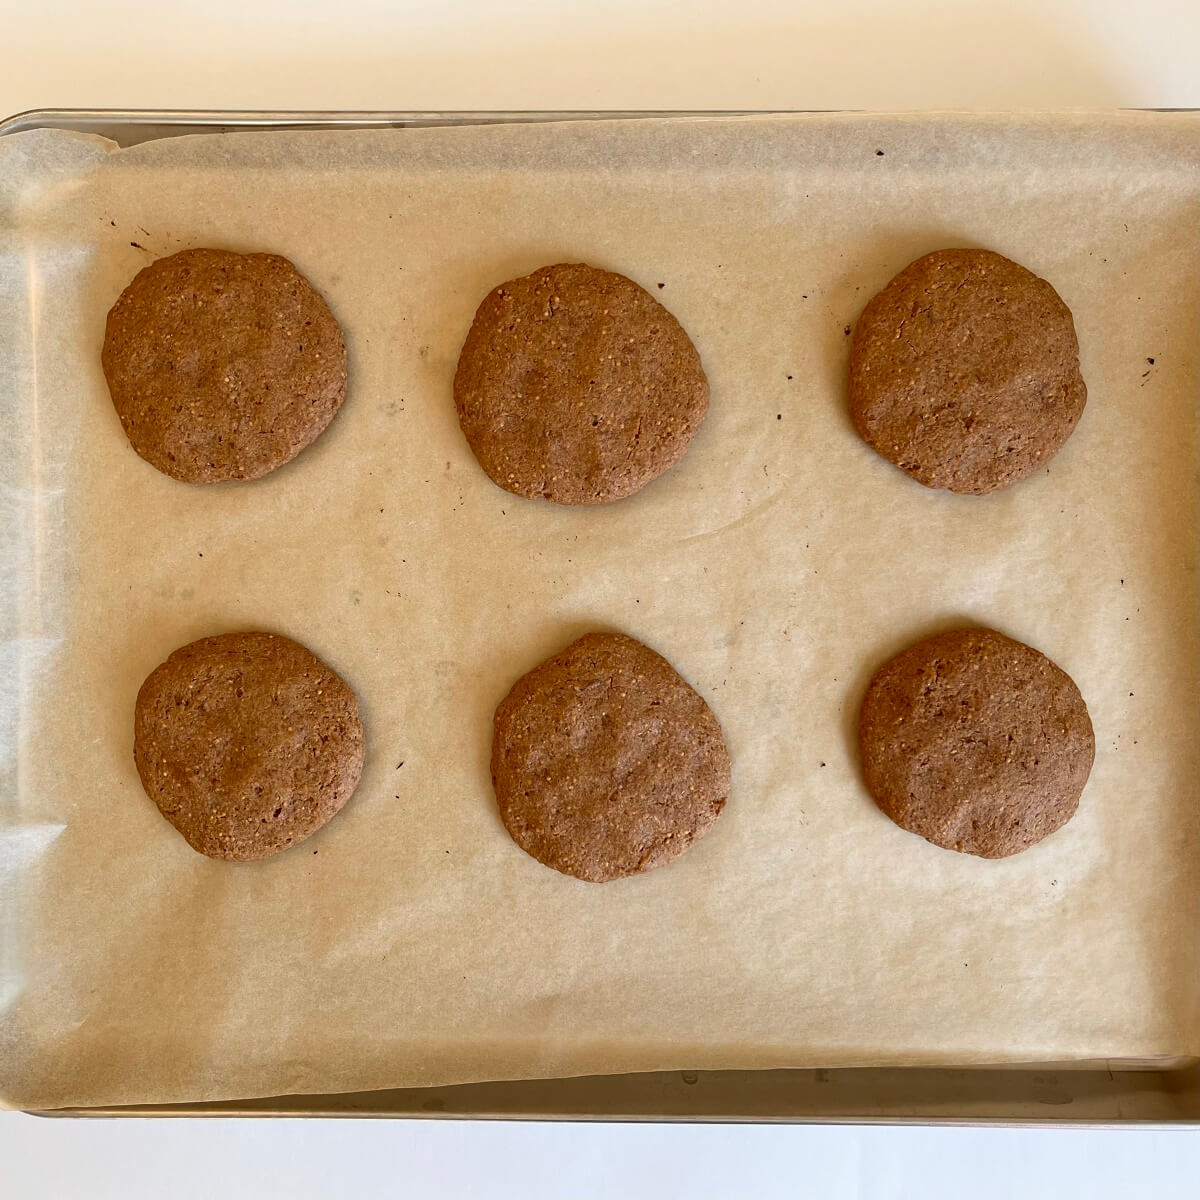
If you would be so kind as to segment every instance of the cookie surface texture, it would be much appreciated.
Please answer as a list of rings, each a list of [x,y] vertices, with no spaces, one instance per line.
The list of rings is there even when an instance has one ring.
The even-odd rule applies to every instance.
[[[1087,708],[1073,680],[1041,652],[990,629],[972,628],[944,633],[919,642],[884,665],[869,685],[860,713],[860,746],[866,785],[880,808],[900,826],[944,848],[988,858],[1001,858],[1023,851],[1062,827],[1075,813],[1095,756],[1095,740]]]
[[[364,737],[355,696],[338,675],[300,644],[282,636],[255,632],[212,636],[181,647],[149,675],[138,694],[135,709],[134,757],[143,786],[164,816],[198,852],[218,859],[255,860],[271,856],[304,841],[338,812],[354,792],[363,767]]]
[[[1087,397],[1072,314],[1051,285],[1020,265],[990,251],[953,249],[928,254],[909,265],[869,302],[855,328],[851,348],[849,386],[851,417],[859,434],[877,452],[927,487],[982,495],[1010,485],[1044,467],[1063,446],[1080,420]]]
[[[537,860],[561,872],[592,882],[604,882],[661,867],[681,855],[710,830],[726,803],[730,786],[730,761],[719,724],[706,703],[659,654],[623,634],[592,633],[582,637],[520,679],[495,712],[491,775],[504,825],[518,845]]]
[[[108,314],[101,363],[125,435],[139,455],[165,474],[194,484],[258,478],[289,461],[320,436],[345,400],[347,381],[346,353],[342,330],[322,298],[287,259],[271,254],[243,254],[211,249],[190,249],[153,262],[138,273]]]
[[[626,277],[582,264],[559,264],[497,286],[481,303],[462,349],[454,382],[455,405],[465,436],[480,465],[496,484],[515,494],[571,506],[612,502],[633,494],[678,462],[703,422],[709,404],[709,387],[697,350],[676,319],[656,299]]]

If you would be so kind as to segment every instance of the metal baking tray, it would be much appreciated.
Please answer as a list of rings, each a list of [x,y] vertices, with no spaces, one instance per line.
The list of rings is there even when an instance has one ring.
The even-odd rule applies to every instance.
[[[422,1117],[494,1119],[922,1124],[1116,1127],[1200,1127],[1200,1060],[1184,1059],[955,1068],[866,1068],[659,1072],[557,1079],[506,1081],[322,1095],[296,1095],[205,1103],[64,1109],[37,1113],[46,1116],[223,1116]],[[396,128],[733,114],[728,111],[608,111],[370,112],[36,109],[0,121],[0,136],[43,127],[99,134],[124,147],[183,134],[275,129]]]

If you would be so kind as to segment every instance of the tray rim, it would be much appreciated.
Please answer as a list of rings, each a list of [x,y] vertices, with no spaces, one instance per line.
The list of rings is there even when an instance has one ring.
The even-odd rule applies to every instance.
[[[440,1088],[381,1089],[371,1093],[337,1093],[208,1102],[22,1110],[39,1117],[256,1117],[627,1122],[646,1123],[754,1123],[1111,1129],[1122,1128],[1159,1129],[1200,1128],[1200,1057],[1179,1063],[1127,1065],[1115,1060],[1089,1064],[1006,1064],[1002,1066],[849,1068],[637,1073],[593,1078],[615,1082],[679,1077],[687,1084],[719,1075],[808,1077],[824,1084],[831,1076],[853,1077],[855,1073],[886,1073],[902,1079],[996,1078],[998,1073],[1054,1081],[1058,1074],[1106,1073],[1111,1082],[1156,1074],[1165,1081],[1160,1096],[1186,1096],[1187,1116],[1142,1119],[1119,1112],[1116,1117],[928,1115],[854,1114],[833,1109],[818,1113],[745,1113],[625,1111],[597,1112],[449,1108],[442,1101],[428,1100],[415,1109],[383,1107],[385,1097],[406,1095],[414,1099],[458,1089],[552,1085],[568,1080],[497,1081]],[[103,126],[135,130],[161,126],[169,130],[144,140],[201,132],[295,129],[395,129],[446,126],[744,116],[850,114],[872,117],[896,111],[927,117],[989,115],[989,110],[759,109],[364,110],[255,110],[52,107],[34,107],[0,119],[0,137],[47,127],[95,133]],[[1199,113],[1200,107],[1115,108],[1048,111],[1049,115],[1080,116],[1125,113]],[[351,1107],[350,1097],[378,1096],[379,1106]],[[1034,110],[1007,110],[1004,115],[1027,118]]]
[[[418,110],[187,109],[52,107],[28,108],[0,120],[0,136],[42,128],[73,128],[100,123],[204,128],[225,127],[248,130],[267,128],[386,128],[452,125],[675,118],[821,114],[845,113],[872,116],[901,112],[934,117],[943,114],[980,115],[1000,112],[1014,116],[1027,116],[1037,112],[1075,116],[1120,113],[1197,113],[1200,107],[1122,107],[1091,109],[1013,110],[954,109],[928,110],[766,108],[762,109],[517,109],[495,110],[464,109]]]

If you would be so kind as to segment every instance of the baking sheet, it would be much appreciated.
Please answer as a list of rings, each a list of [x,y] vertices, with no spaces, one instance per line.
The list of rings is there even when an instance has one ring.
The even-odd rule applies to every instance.
[[[1038,118],[791,116],[373,132],[269,133],[177,138],[120,151],[92,136],[33,131],[0,141],[0,383],[9,399],[4,445],[5,759],[0,1087],[8,1103],[31,1106],[170,1101],[648,1069],[1008,1062],[1197,1054],[1197,117],[1185,113]],[[499,280],[566,258],[626,272],[664,300],[696,340],[713,385],[711,416],[682,464],[632,500],[577,512],[514,498],[489,484],[460,438],[449,393],[453,366],[476,303]],[[1090,400],[1079,429],[1045,474],[984,499],[926,492],[879,459],[853,436],[843,399],[847,335],[865,300],[911,257],[944,245],[988,245],[1046,275],[1075,312]],[[351,397],[324,437],[285,469],[252,484],[193,489],[160,476],[127,448],[97,361],[105,311],[141,264],[189,244],[286,253],[325,295],[348,333]],[[580,631],[622,629],[663,652],[713,705],[735,758],[733,796],[714,832],[678,864],[600,888],[556,875],[515,849],[498,821],[487,775],[491,711],[515,678]],[[1098,733],[1097,761],[1077,818],[1019,858],[991,863],[940,851],[890,825],[861,789],[852,738],[865,681],[886,657],[926,632],[965,620],[987,622],[1046,651],[1080,683]],[[357,689],[368,733],[368,767],[351,805],[304,846],[263,864],[215,863],[193,854],[140,791],[130,751],[132,702],[142,678],[177,645],[204,634],[256,626],[300,638]]]

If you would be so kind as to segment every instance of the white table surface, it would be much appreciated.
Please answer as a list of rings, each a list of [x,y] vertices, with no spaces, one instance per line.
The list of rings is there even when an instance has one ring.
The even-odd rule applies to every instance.
[[[1188,107],[1200,105],[1200,5],[1193,0],[921,0],[907,4],[880,0],[390,0],[11,0],[0,6],[0,116],[39,106],[353,109],[660,108],[928,108]],[[1200,1132],[995,1130],[842,1127],[603,1125],[366,1121],[71,1121],[0,1113],[0,1195],[6,1200],[91,1198],[348,1197],[642,1197],[921,1197],[1200,1198]]]

